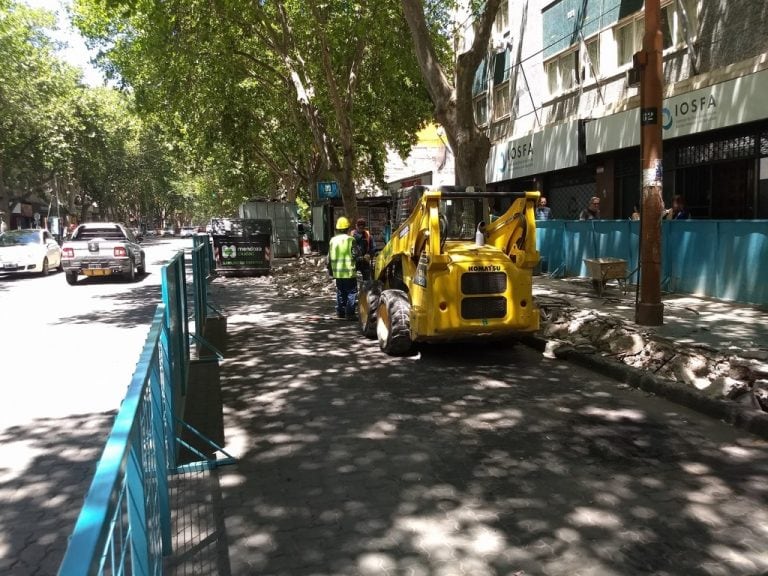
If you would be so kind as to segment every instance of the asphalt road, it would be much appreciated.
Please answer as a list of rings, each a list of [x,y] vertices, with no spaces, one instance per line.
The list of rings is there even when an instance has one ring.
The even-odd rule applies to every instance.
[[[55,574],[58,565],[116,411],[125,394],[160,296],[160,268],[179,250],[191,245],[191,240],[174,239],[145,242],[148,272],[134,284],[115,278],[81,278],[76,286],[68,286],[62,273],[51,273],[48,277],[0,276],[0,380],[2,387],[0,413],[0,574]]]

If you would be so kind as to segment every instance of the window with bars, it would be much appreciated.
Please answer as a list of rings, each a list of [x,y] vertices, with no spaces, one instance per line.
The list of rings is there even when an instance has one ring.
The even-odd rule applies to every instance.
[[[681,167],[720,161],[742,159],[754,157],[756,153],[756,139],[754,135],[747,135],[701,144],[694,144],[678,148],[677,154],[677,164]],[[761,137],[760,148],[761,154],[763,149],[763,140]],[[765,149],[768,153],[768,145]]]

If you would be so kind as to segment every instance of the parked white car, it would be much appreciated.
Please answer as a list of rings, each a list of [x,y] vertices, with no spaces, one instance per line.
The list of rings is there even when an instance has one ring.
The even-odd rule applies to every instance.
[[[34,229],[24,229],[20,230],[10,230],[0,234],[0,273],[34,273],[45,275],[53,268],[60,270],[62,265],[61,248],[48,230]]]

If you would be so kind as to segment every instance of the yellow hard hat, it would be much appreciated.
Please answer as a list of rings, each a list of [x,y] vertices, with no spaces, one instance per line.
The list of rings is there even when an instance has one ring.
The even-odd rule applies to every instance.
[[[351,226],[349,220],[344,216],[340,216],[342,217],[339,217],[336,223],[336,229],[339,230],[346,230],[350,228]]]

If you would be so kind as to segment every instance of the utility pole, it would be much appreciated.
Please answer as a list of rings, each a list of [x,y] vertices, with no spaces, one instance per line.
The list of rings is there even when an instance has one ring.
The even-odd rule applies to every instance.
[[[661,18],[660,0],[645,0],[645,31],[642,50],[634,55],[634,66],[641,70],[641,110],[640,114],[642,170],[642,193],[640,255],[640,299],[636,309],[636,323],[648,326],[658,326],[663,324],[663,305],[661,301],[661,221],[663,208],[662,193],[663,174],[662,133],[661,116],[663,92],[662,60],[663,42],[660,24]]]

